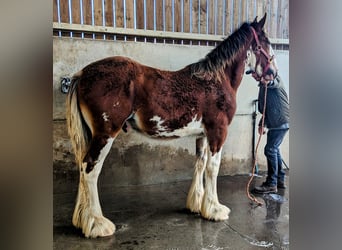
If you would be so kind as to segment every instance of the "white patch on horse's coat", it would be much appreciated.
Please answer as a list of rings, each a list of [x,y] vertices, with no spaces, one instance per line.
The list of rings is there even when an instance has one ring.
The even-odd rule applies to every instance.
[[[103,111],[102,116],[105,122],[109,121],[109,115],[104,112]]]
[[[202,119],[197,120],[197,115],[194,116],[196,117],[193,117],[191,122],[190,122],[185,126],[181,128],[171,131],[170,132],[168,127],[163,126],[164,120],[161,119],[161,117],[157,116],[152,117],[150,120],[156,122],[156,135],[154,136],[169,137],[175,137],[173,136],[182,137],[192,135],[198,135],[203,133],[204,132],[204,128],[202,123]]]
[[[100,153],[96,162],[97,163],[101,163],[101,162],[103,163],[105,159],[105,158],[109,152],[111,148],[111,146],[114,140],[114,138],[111,138],[111,137],[107,139],[107,142],[105,146],[100,150]]]
[[[116,107],[119,106],[120,102],[118,101],[112,105],[114,106],[112,107]]]

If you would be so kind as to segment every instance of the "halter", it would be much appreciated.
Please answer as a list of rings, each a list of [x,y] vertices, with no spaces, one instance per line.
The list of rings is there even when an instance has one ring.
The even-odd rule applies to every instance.
[[[260,78],[255,80],[259,81],[265,76],[267,71],[270,67],[271,63],[274,58],[274,55],[270,56],[264,49],[261,45],[260,40],[259,42],[258,36],[255,30],[251,25],[250,27],[251,29],[255,40],[257,45],[256,48],[256,53],[260,53],[260,52],[266,57],[267,61],[267,65],[264,67],[263,72]]]

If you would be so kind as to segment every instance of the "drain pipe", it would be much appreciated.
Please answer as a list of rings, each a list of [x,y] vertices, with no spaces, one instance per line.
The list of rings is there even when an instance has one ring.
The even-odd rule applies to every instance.
[[[252,135],[252,155],[253,163],[256,157],[255,152],[255,132],[256,126],[257,110],[257,105],[258,99],[254,99],[256,100],[253,100],[254,112],[253,110],[252,119],[253,123],[252,130],[253,128]],[[256,162],[255,170],[255,174],[257,177],[259,169],[257,164]]]

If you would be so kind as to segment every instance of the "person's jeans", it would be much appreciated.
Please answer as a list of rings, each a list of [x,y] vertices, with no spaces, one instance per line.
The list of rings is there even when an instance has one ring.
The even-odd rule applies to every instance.
[[[268,131],[267,136],[267,143],[264,149],[264,153],[267,159],[267,164],[268,172],[266,181],[267,185],[272,186],[276,186],[278,182],[284,182],[285,180],[285,172],[282,167],[282,160],[280,152],[280,148],[279,148],[288,129],[288,128],[284,129],[272,129]]]

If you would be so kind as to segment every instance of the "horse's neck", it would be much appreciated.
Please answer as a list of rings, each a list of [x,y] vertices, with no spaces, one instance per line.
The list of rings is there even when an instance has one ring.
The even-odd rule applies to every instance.
[[[247,51],[250,46],[253,39],[253,35],[251,34],[249,38],[248,38],[244,47],[244,49],[240,50],[235,56],[235,62],[224,70],[227,78],[230,83],[231,87],[236,91],[240,85],[244,74],[245,66],[245,60],[247,55]]]
[[[231,87],[236,91],[240,85],[243,77],[245,66],[245,64],[244,59],[239,59],[241,60],[238,60],[233,64],[229,67],[227,67],[225,71],[227,82],[230,83]]]

